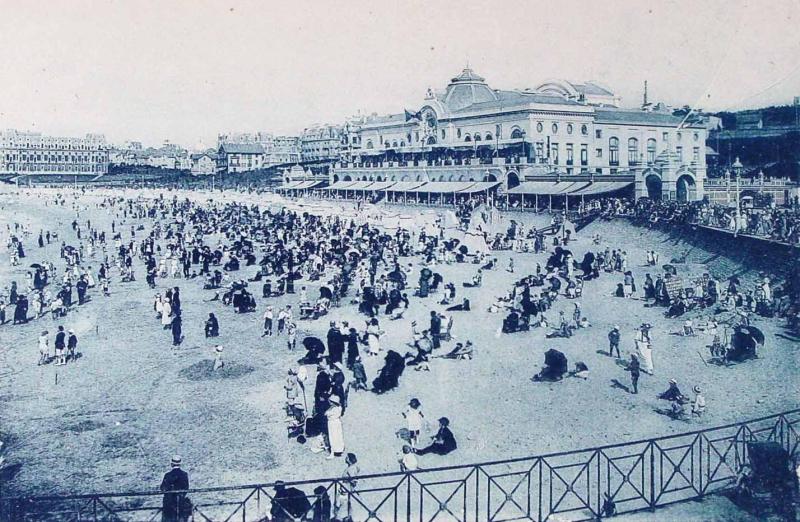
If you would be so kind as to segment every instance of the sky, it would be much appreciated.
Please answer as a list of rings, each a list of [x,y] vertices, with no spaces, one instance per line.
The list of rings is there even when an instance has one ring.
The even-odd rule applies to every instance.
[[[624,107],[641,104],[643,80],[648,80],[650,100],[711,110],[724,110],[790,103],[800,90],[800,0],[611,1],[421,0],[276,1],[144,0],[0,0],[0,127],[62,135],[104,134],[114,143],[135,139],[154,146],[168,140],[189,147],[214,146],[218,133],[264,131],[293,135],[316,123],[340,123],[357,112],[387,114],[420,107],[427,88],[441,89],[468,64],[495,89],[531,88],[550,78],[600,81],[622,96]]]

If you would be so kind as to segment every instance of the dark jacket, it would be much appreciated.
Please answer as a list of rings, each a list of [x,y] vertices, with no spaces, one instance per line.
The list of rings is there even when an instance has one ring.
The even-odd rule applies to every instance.
[[[160,491],[164,492],[162,504],[164,518],[163,516],[162,520],[175,521],[179,520],[182,515],[184,517],[188,515],[183,509],[182,511],[181,506],[184,502],[185,494],[168,493],[174,491],[187,490],[189,486],[188,474],[180,468],[174,468],[167,472],[164,476],[160,487]]]

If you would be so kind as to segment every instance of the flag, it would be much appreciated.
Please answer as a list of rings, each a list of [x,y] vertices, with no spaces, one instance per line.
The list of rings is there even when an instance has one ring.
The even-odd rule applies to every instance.
[[[421,120],[421,114],[418,110],[418,112],[411,112],[406,109],[404,109],[405,117],[405,121],[408,121],[414,119]]]

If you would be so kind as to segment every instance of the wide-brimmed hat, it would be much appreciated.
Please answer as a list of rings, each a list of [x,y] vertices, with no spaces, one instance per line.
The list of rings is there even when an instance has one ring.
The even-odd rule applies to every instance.
[[[171,459],[171,463],[170,461],[172,467],[180,467],[182,462],[182,458],[178,455],[174,455]]]
[[[446,417],[442,417],[438,419],[438,422],[442,424],[442,425],[446,427],[449,426],[449,419]]]
[[[700,393],[701,391],[701,390],[700,386],[694,386],[693,390],[694,390],[695,393]]]
[[[669,384],[677,384],[677,381],[673,378],[674,379],[669,379]]]

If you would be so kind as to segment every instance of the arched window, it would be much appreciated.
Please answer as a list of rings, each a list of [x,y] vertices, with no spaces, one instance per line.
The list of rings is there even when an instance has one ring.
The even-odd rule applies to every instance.
[[[479,142],[477,141],[481,141],[481,136],[478,134],[477,133],[474,137],[474,141]]]
[[[619,165],[619,142],[618,138],[614,137],[609,137],[609,165]]]
[[[400,147],[405,147],[405,142],[403,141],[400,142]]]
[[[639,160],[639,146],[638,139],[634,138],[629,138],[628,143],[628,165],[634,165],[638,164]]]
[[[392,147],[396,148],[398,147],[398,143],[399,142],[395,141],[392,143]]]
[[[390,148],[390,146],[391,146],[389,141],[387,140],[385,143],[385,148]]]
[[[373,142],[370,140],[368,140],[366,144],[366,148],[369,149],[373,149]]]
[[[521,129],[516,128],[512,130],[511,135],[511,139],[521,139],[523,136]]]
[[[485,140],[488,141],[492,141],[493,139],[492,135],[491,133],[487,133],[485,136]]]
[[[472,141],[472,137],[470,135],[466,135],[465,140],[465,142],[470,142]]]
[[[457,128],[457,139],[461,139],[462,135],[460,127],[458,130]]]
[[[655,162],[656,154],[656,139],[650,138],[647,142],[647,161],[650,165]]]

